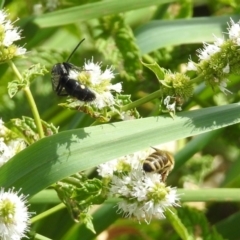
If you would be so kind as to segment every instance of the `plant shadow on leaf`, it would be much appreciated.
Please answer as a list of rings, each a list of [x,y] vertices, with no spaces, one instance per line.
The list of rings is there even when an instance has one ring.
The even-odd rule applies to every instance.
[[[60,180],[77,172],[85,170],[96,166],[102,163],[155,145],[204,133],[240,122],[239,112],[240,104],[236,103],[227,105],[195,110],[181,113],[173,119],[169,116],[162,116],[145,118],[89,127],[82,129],[76,129],[68,131],[64,131],[41,140],[33,144],[15,156],[8,162],[0,168],[0,185],[6,188],[14,186],[18,189],[22,187],[22,192],[31,196]]]
[[[15,156],[5,164],[1,168],[1,174],[0,178],[1,186],[8,188],[13,186],[17,189],[22,188],[22,193],[31,195],[30,194],[34,189],[37,190],[37,186],[43,186],[47,187],[53,183],[53,178],[57,177],[58,173],[62,171],[66,171],[66,175],[70,175],[69,169],[75,169],[77,171],[74,165],[72,166],[70,165],[73,161],[69,162],[69,168],[67,170],[62,166],[67,164],[68,160],[71,156],[71,153],[76,151],[81,153],[81,149],[77,148],[76,150],[76,146],[81,143],[82,139],[87,138],[89,135],[85,133],[84,129],[80,129],[82,130],[72,134],[67,138],[66,138],[56,137],[62,134],[51,136],[58,139],[56,141],[50,137],[47,137],[43,139],[38,141],[37,144],[33,144],[26,149]],[[88,149],[83,152],[88,153]],[[76,159],[77,154],[75,154]]]
[[[212,131],[221,128],[234,124],[238,123],[240,119],[240,114],[235,114],[234,111],[239,111],[240,106],[237,102],[236,104],[231,104],[219,107],[212,107],[206,108],[201,111],[191,111],[191,116],[189,122],[186,123],[186,126],[189,126],[194,125],[194,128],[199,129],[199,131],[204,132]]]

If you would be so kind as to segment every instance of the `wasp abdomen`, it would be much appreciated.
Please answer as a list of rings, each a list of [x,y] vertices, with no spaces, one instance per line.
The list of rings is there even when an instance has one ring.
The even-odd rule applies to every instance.
[[[76,98],[81,101],[86,101],[86,102],[95,100],[96,97],[94,93],[88,88],[83,84],[82,84],[77,81],[72,79],[68,79],[68,80],[65,85],[65,89],[67,93],[71,96]]]

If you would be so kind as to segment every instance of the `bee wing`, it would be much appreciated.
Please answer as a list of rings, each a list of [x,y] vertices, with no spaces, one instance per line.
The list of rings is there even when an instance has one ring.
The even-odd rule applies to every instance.
[[[64,67],[63,63],[58,63],[54,65],[51,72],[51,77],[52,87],[54,91],[58,92],[60,80],[62,76],[62,72],[63,74],[65,70],[66,71]],[[64,87],[62,87],[61,93],[66,94],[67,94]]]
[[[75,71],[82,72],[80,71],[84,70],[79,67],[72,64],[71,65],[71,69],[73,70],[77,70]]]
[[[55,75],[53,77],[52,75],[51,81],[52,83],[52,87],[55,92],[57,88],[59,83],[59,75]]]

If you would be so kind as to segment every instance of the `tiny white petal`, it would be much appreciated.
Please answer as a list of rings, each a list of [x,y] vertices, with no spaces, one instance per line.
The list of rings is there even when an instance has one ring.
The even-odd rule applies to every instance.
[[[109,90],[114,90],[116,92],[120,93],[122,90],[122,84],[121,83],[117,83],[112,85],[109,87]]]
[[[169,103],[171,99],[170,95],[169,97],[168,95],[164,100],[164,105],[166,105],[166,107]]]
[[[70,69],[69,74],[70,75],[68,75],[70,79],[77,79],[79,74],[76,70],[72,69]]]
[[[111,69],[107,69],[101,74],[101,78],[104,79],[109,79],[110,80],[114,78],[114,75]]]
[[[231,94],[233,93],[226,88],[227,87],[227,83],[228,79],[223,79],[219,82],[218,86],[221,91],[225,94],[229,93]]]
[[[9,46],[15,41],[19,40],[21,38],[19,32],[18,33],[17,29],[13,29],[11,30],[7,30],[6,33],[5,37],[3,41],[3,45],[8,47]]]
[[[188,70],[191,71],[189,70],[196,71],[197,71],[197,68],[192,60],[189,60],[189,61],[187,65],[187,70]]]
[[[214,35],[213,35],[215,39],[215,40],[214,44],[219,47],[224,43],[224,38],[217,37]]]
[[[0,13],[0,24],[3,24],[4,23],[7,16],[7,13],[5,11],[1,10]]]
[[[223,69],[223,73],[229,73],[230,71],[230,67],[228,63]]]
[[[22,47],[18,47],[16,53],[15,52],[16,56],[24,55],[26,53],[26,49]]]

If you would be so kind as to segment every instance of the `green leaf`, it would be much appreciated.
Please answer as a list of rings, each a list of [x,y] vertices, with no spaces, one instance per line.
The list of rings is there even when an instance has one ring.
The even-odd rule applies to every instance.
[[[163,47],[192,43],[199,43],[209,41],[214,41],[213,32],[215,36],[222,37],[224,31],[226,33],[227,24],[230,20],[230,16],[223,16],[219,17],[205,17],[188,19],[168,20],[158,20],[149,22],[136,29],[135,34],[137,42],[142,54],[143,55]],[[232,19],[238,21],[239,16],[231,16]]]
[[[227,239],[232,240],[238,239],[240,238],[239,225],[240,217],[240,213],[238,212],[237,212],[217,223],[215,226],[217,230],[220,234]]]
[[[164,86],[169,87],[171,86],[169,86],[164,82],[166,81],[162,81],[164,78],[165,74],[165,70],[159,66],[156,62],[152,64],[147,64],[143,62],[142,63],[143,65],[148,68],[152,71],[153,71],[160,83],[161,82]]]
[[[25,149],[15,156],[0,168],[0,186],[7,188],[14,186],[17,189],[22,188],[22,192],[29,195],[30,197],[59,180],[80,171],[88,169],[110,160],[151,146],[170,141],[180,139],[210,131],[240,122],[240,103],[236,103],[223,106],[213,107],[186,112],[179,113],[174,120],[167,116],[151,117],[147,118],[107,124],[62,132],[42,139]]]
[[[151,6],[153,5],[157,5],[174,2],[173,0],[162,0],[160,3],[159,0],[135,0],[121,1],[109,0],[107,1],[103,1],[87,4],[80,6],[69,8],[63,10],[55,11],[51,13],[44,14],[35,18],[34,23],[38,24],[41,28],[46,27],[61,26],[63,25],[77,22],[100,17],[111,14],[115,14],[128,11]]]
[[[5,1],[6,0],[0,0],[0,9],[2,9],[4,5]]]
[[[208,240],[213,240],[211,239],[218,240],[224,240],[222,236],[216,231],[214,227],[210,226],[204,212],[202,212],[196,209],[187,207],[188,206],[181,206],[183,207],[177,209],[179,219],[180,218],[182,222],[182,223],[187,229],[190,235],[194,236],[193,240],[194,239],[197,239],[199,236],[201,239]],[[196,231],[196,228],[198,228],[198,231]]]
[[[95,234],[96,234],[96,232],[94,228],[93,222],[92,221],[93,217],[88,213],[82,213],[81,216],[81,220],[86,227],[88,229]]]

